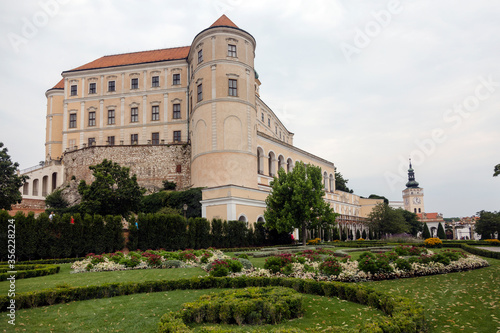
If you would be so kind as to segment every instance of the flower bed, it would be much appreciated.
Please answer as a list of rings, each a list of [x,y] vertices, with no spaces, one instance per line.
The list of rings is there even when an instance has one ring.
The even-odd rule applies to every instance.
[[[460,251],[448,250],[436,254],[429,250],[422,248],[398,246],[395,251],[378,254],[374,254],[370,252],[364,252],[358,261],[354,261],[349,258],[339,260],[332,256],[322,259],[311,260],[316,257],[313,253],[309,253],[307,258],[299,255],[285,254],[268,258],[263,269],[252,269],[230,275],[234,277],[240,276],[271,277],[290,277],[306,279],[313,279],[319,281],[337,281],[350,282],[371,281],[400,278],[404,278],[464,271],[489,266],[488,261],[473,255],[468,255]],[[410,253],[419,255],[409,256]]]
[[[222,261],[231,259],[218,250],[209,249],[207,250],[188,250],[173,252],[169,252],[162,250],[155,251],[149,250],[143,252],[139,250],[130,252],[126,255],[119,251],[114,253],[110,253],[98,255],[92,253],[87,255],[85,259],[80,261],[74,262],[72,266],[72,273],[114,271],[137,269],[166,268],[176,268],[201,267],[209,271],[206,267],[214,262]],[[235,269],[231,272],[236,272],[239,270]]]

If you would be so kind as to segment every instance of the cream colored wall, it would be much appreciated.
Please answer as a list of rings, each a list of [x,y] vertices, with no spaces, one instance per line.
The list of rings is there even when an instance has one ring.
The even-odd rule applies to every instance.
[[[382,203],[385,201],[382,199],[374,199],[360,198],[359,201],[361,208],[360,216],[363,217],[368,217],[372,210],[377,204]]]
[[[62,154],[63,136],[62,137],[63,125],[63,116],[64,110],[63,105],[64,95],[64,91],[57,89],[52,89],[46,92],[47,102],[46,131],[45,152],[46,161],[51,159],[55,160],[61,158]]]
[[[57,107],[66,111],[58,131],[62,142],[61,149],[75,149],[70,143],[73,139],[77,148],[81,148],[88,143],[88,138],[95,138],[97,145],[106,145],[108,136],[115,136],[115,144],[131,144],[131,134],[138,134],[139,144],[147,144],[152,138],[152,133],[159,133],[159,142],[169,143],[173,142],[173,131],[181,131],[181,141],[186,142],[188,138],[187,124],[188,112],[188,102],[186,94],[187,80],[187,64],[184,60],[159,64],[135,65],[117,69],[113,68],[91,70],[82,72],[67,72],[62,74],[65,78],[65,93],[66,99],[57,101]],[[173,119],[173,104],[181,104],[181,119]],[[69,129],[69,116],[72,112],[77,114],[77,124],[75,129]],[[138,107],[138,122],[131,122],[131,107]],[[115,110],[115,124],[108,124],[108,112],[111,108]],[[153,105],[159,106],[159,120],[152,120],[152,110]],[[71,84],[78,84],[78,96],[69,96]],[[96,113],[96,126],[89,126],[89,115],[92,111]],[[181,85],[173,85],[173,73],[181,74]],[[116,92],[108,92],[108,80],[115,80]],[[152,87],[152,76],[159,76],[160,82],[160,87]],[[138,89],[131,89],[131,78],[138,78]],[[89,83],[96,83],[96,94],[89,94]]]
[[[191,82],[193,101],[193,106],[190,126],[192,133],[192,178],[193,186],[200,187],[211,187],[229,184],[233,184],[247,187],[256,188],[255,139],[255,97],[253,93],[255,78],[253,67],[254,42],[250,35],[233,29],[218,27],[203,32],[197,36],[193,42],[188,60],[194,70]],[[237,80],[237,96],[229,96],[228,85],[229,79]],[[237,58],[227,56],[228,44],[237,44]],[[202,101],[197,101],[197,88],[200,83],[203,88],[203,97]],[[203,49],[203,62],[198,62],[198,51]]]

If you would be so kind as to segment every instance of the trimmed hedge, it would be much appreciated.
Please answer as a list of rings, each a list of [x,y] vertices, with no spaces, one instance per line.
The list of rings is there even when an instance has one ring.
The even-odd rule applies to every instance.
[[[428,328],[425,320],[423,307],[412,300],[402,297],[389,295],[361,285],[338,282],[325,282],[288,278],[248,277],[244,276],[236,278],[223,277],[219,278],[209,277],[173,280],[118,283],[105,284],[97,286],[63,287],[16,294],[15,301],[17,309],[37,307],[68,302],[135,294],[136,293],[161,292],[179,289],[240,288],[255,286],[280,286],[292,288],[299,292],[331,297],[338,297],[345,300],[374,307],[383,311],[388,317],[366,324],[361,330],[365,332],[426,332]],[[3,294],[0,298],[0,311],[7,311],[7,307],[10,303],[10,298]]]
[[[465,244],[461,244],[461,248],[466,251],[473,254],[485,257],[497,259],[500,259],[500,252],[496,252],[483,249]]]
[[[29,278],[48,275],[57,274],[60,270],[60,266],[54,265],[20,265],[16,264],[15,269],[16,273],[12,274],[6,272],[13,271],[8,266],[4,265],[0,266],[0,281],[5,281],[14,274],[15,279],[20,279]]]
[[[235,324],[240,325],[247,324],[251,325],[268,324],[276,324],[288,320],[302,316],[304,311],[301,294],[290,288],[276,287],[251,287],[242,289],[224,291],[201,296],[198,301],[186,303],[182,304],[182,311],[179,312],[184,324],[195,323]]]

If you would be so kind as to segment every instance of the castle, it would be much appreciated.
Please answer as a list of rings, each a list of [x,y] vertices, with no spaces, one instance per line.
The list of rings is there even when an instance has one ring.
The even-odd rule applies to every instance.
[[[379,200],[368,199],[335,189],[335,167],[333,163],[293,146],[294,134],[287,129],[272,110],[260,99],[259,90],[261,83],[254,67],[256,44],[255,38],[224,15],[213,24],[195,36],[190,46],[105,56],[73,69],[62,72],[62,80],[46,92],[47,102],[46,133],[46,160],[44,165],[25,171],[31,178],[21,190],[25,200],[41,199],[58,187],[74,178],[90,181],[91,175],[88,166],[99,163],[105,158],[131,168],[131,173],[136,173],[140,185],[151,191],[161,189],[163,180],[175,181],[179,189],[191,187],[203,187],[202,213],[203,217],[252,222],[264,220],[265,200],[270,191],[270,184],[279,169],[292,170],[296,161],[314,164],[322,169],[326,200],[339,215],[336,221],[354,231],[364,229],[364,219]]]

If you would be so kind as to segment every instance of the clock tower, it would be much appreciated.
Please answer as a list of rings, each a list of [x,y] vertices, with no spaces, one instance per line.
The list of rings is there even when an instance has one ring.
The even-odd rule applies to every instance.
[[[415,181],[415,176],[414,171],[411,164],[411,158],[410,160],[408,172],[408,181],[406,184],[406,188],[403,192],[404,208],[408,211],[415,213],[424,213],[424,204],[423,195],[424,197],[423,188],[419,188],[419,183]]]

